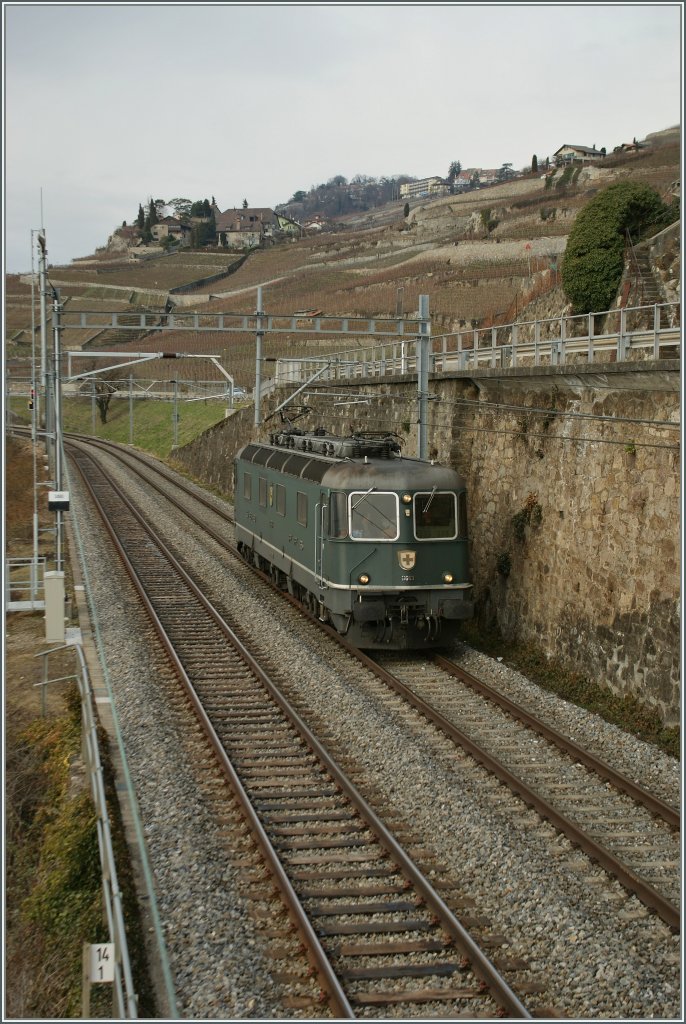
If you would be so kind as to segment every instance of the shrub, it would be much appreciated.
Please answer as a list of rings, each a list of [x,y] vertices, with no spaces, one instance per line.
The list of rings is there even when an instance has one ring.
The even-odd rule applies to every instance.
[[[653,188],[630,181],[623,181],[610,186],[598,194],[578,215],[569,236],[562,273],[562,286],[576,314],[607,310],[614,299],[622,277],[625,231],[629,231],[634,241],[641,236],[642,230],[664,220],[668,209]]]

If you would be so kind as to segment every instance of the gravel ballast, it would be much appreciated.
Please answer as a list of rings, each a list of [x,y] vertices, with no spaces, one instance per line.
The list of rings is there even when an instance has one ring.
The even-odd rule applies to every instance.
[[[429,838],[434,857],[490,921],[493,931],[507,935],[506,955],[525,958],[547,986],[557,1010],[572,1018],[680,1019],[680,938],[563,838],[464,755],[446,757],[446,745],[411,724],[411,716],[389,712],[375,680],[261,585],[246,583],[246,572],[212,542],[194,539],[198,531],[168,512],[161,497],[150,497],[135,483],[136,500],[225,612],[246,624],[265,657],[292,675],[300,702],[310,708],[316,723],[326,723],[336,750],[354,752],[359,784],[373,786],[378,810],[410,824],[414,837]],[[166,685],[158,686],[159,667],[151,657],[150,644],[123,590],[112,593],[111,555],[80,498],[72,504],[84,542],[93,599],[97,607],[108,670],[145,827],[182,1015],[213,1017],[284,1017],[283,991],[272,981],[232,866],[228,863],[209,809],[195,793],[197,774],[181,724],[170,711]],[[545,691],[505,665],[457,643],[453,656],[465,669],[493,684],[666,800],[679,805],[680,766],[658,750]],[[213,957],[214,943],[221,943],[226,965],[218,978]],[[107,467],[116,479],[127,475],[110,459]]]

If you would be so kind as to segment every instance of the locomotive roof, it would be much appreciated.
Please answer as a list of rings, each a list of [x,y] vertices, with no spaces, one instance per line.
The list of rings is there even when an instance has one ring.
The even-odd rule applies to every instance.
[[[398,454],[382,456],[365,455],[358,457],[325,455],[316,452],[302,451],[271,444],[250,443],[238,452],[236,458],[282,472],[287,475],[324,484],[329,487],[351,489],[358,487],[366,489],[373,485],[378,488],[397,490],[410,487],[414,489],[428,488],[454,489],[465,485],[462,479],[454,469],[418,459],[405,457]]]

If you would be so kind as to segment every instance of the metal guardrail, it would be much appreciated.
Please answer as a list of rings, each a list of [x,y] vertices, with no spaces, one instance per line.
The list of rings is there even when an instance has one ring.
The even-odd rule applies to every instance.
[[[44,673],[44,682],[39,685],[44,689],[52,682],[62,681],[48,679],[48,656],[64,649],[76,650],[80,670],[72,678],[76,678],[81,700],[83,753],[97,818],[97,832],[102,876],[103,898],[110,943],[114,945],[115,956],[114,973],[114,1005],[119,1019],[138,1019],[137,998],[134,987],[124,921],[121,891],[119,887],[103,778],[103,771],[97,734],[97,720],[94,707],[94,696],[81,644],[68,644],[50,649],[35,656],[45,658]]]
[[[665,358],[667,349],[676,349],[676,357],[681,354],[680,302],[673,302],[579,315],[571,315],[437,335],[431,339],[430,370],[437,373],[484,368],[507,368],[531,366],[563,366],[569,363],[623,361],[634,355],[655,359]],[[418,372],[418,340],[409,337],[404,340],[341,352],[317,358],[277,360],[275,380],[277,384],[293,384],[305,381],[326,363],[332,364],[320,376],[320,380],[343,380],[365,377],[386,377]]]
[[[44,575],[46,567],[46,558],[42,556],[36,559],[32,558],[5,558],[5,612],[42,610],[45,608],[44,591]]]

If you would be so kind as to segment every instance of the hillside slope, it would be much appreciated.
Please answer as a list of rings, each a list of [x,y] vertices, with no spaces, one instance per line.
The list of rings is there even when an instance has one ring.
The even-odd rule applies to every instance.
[[[564,312],[566,303],[558,282],[568,235],[578,213],[597,192],[616,181],[628,178],[653,186],[667,202],[680,192],[680,145],[678,129],[649,136],[650,147],[633,154],[610,156],[601,165],[525,178],[456,196],[447,196],[413,206],[405,219],[403,203],[396,202],[362,215],[350,215],[339,229],[255,252],[237,269],[236,256],[222,251],[182,252],[138,265],[124,262],[119,252],[110,259],[76,261],[67,268],[51,267],[50,277],[68,308],[135,310],[142,306],[162,310],[169,301],[179,309],[248,312],[255,310],[257,286],[262,285],[264,310],[273,314],[315,309],[334,315],[383,317],[414,314],[420,294],[428,294],[435,333],[530,318],[529,303],[543,301],[548,316]],[[221,352],[240,384],[250,385],[254,376],[254,338],[234,335],[228,339],[196,332],[173,336],[176,351]],[[8,356],[27,355],[31,323],[30,287],[16,277],[7,279],[6,349]],[[329,351],[341,345],[280,335],[265,338],[266,357],[312,352],[312,344]],[[70,331],[64,340],[65,347],[114,347],[133,340],[133,335],[113,336],[113,331],[94,332],[90,339],[81,331]],[[679,290],[680,254],[677,248],[661,256],[665,281],[671,280],[672,296]],[[147,339],[136,338],[136,347],[159,351],[164,335]],[[175,371],[161,363],[147,364],[146,373],[167,376]],[[185,294],[170,294],[170,288],[191,289]]]

